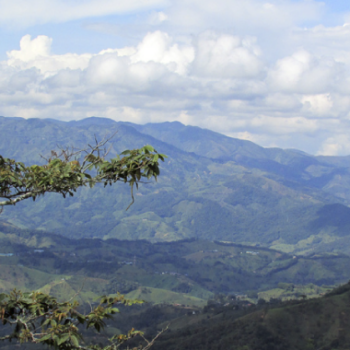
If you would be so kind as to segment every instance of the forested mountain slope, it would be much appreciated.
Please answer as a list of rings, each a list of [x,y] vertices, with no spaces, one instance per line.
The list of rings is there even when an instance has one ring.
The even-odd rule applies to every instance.
[[[159,340],[154,346],[155,350],[165,349],[174,350],[186,349],[197,350],[293,350],[347,350],[350,346],[350,322],[349,313],[350,285],[346,284],[321,298],[303,301],[294,301],[274,306],[275,307],[249,305],[242,311],[237,311],[235,307],[219,307],[214,314],[208,312],[207,317],[200,315],[191,321],[194,326],[184,328],[174,332],[170,332]]]
[[[100,140],[118,130],[111,142],[110,157],[123,150],[150,144],[160,152],[168,155],[168,159],[161,166],[161,175],[157,184],[143,184],[137,194],[135,204],[125,213],[126,208],[130,202],[130,191],[124,186],[114,186],[107,190],[100,188],[79,190],[75,197],[64,200],[57,195],[40,198],[34,203],[20,203],[14,208],[5,208],[1,218],[22,227],[39,228],[71,237],[89,237],[131,239],[145,239],[153,241],[167,241],[188,238],[195,238],[259,244],[289,252],[311,253],[328,251],[350,253],[350,210],[347,206],[350,202],[350,170],[347,157],[316,157],[294,150],[266,149],[247,141],[230,138],[210,131],[175,123],[148,124],[143,126],[97,118],[92,118],[68,123],[50,119],[43,120],[0,117],[0,154],[30,164],[44,162],[40,155],[47,156],[52,149],[71,146],[81,148],[94,141],[95,136]]]

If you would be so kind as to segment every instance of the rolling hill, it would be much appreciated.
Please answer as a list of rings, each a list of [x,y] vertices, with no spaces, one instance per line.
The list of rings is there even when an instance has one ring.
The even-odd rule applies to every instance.
[[[293,255],[261,247],[246,246],[238,244],[206,241],[193,239],[180,241],[152,243],[144,240],[133,241],[112,239],[104,240],[94,238],[76,240],[45,232],[20,229],[0,222],[0,291],[8,291],[14,287],[29,290],[40,288],[64,299],[71,296],[83,287],[81,295],[84,300],[92,299],[100,294],[129,293],[131,298],[140,297],[151,302],[176,302],[182,304],[200,305],[217,294],[252,294],[255,300],[263,292],[267,299],[271,297],[293,297],[301,293],[316,295],[324,292],[324,287],[343,283],[350,279],[349,265],[350,257],[342,254],[326,254],[309,256]],[[301,291],[299,285],[309,285],[305,291]],[[319,287],[312,288],[311,284]]]

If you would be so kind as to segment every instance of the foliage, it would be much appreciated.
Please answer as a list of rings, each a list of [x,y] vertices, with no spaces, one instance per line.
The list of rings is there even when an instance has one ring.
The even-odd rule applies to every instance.
[[[98,183],[103,183],[105,187],[119,181],[129,183],[132,190],[134,185],[137,187],[142,178],[149,178],[154,177],[156,180],[159,173],[158,160],[164,161],[165,155],[159,154],[153,147],[148,145],[139,149],[131,150],[126,150],[120,154],[125,157],[118,156],[109,160],[104,159],[109,151],[104,150],[104,154],[101,156],[101,149],[108,140],[100,142],[96,141],[96,145],[91,146],[87,149],[75,152],[67,150],[61,150],[60,155],[53,150],[50,157],[45,165],[34,165],[26,167],[22,162],[17,162],[13,159],[5,158],[0,155],[0,198],[5,198],[5,201],[0,202],[0,206],[9,205],[14,205],[18,202],[28,198],[36,199],[36,197],[52,192],[61,194],[64,198],[68,195],[73,196],[76,191],[79,187],[88,186],[92,187]],[[77,158],[86,152],[86,154],[81,162]],[[133,200],[133,192],[131,192]]]
[[[89,350],[116,350],[124,343],[130,339],[138,335],[143,337],[143,333],[132,329],[126,334],[118,334],[109,338],[109,345],[103,347],[98,345],[85,345],[81,333],[81,326],[85,326],[88,329],[93,328],[99,333],[105,326],[105,319],[110,319],[112,315],[119,312],[119,309],[115,306],[119,304],[128,305],[142,303],[142,301],[125,299],[123,295],[118,294],[114,297],[110,296],[105,296],[101,297],[99,304],[91,309],[90,313],[84,314],[79,311],[79,303],[75,301],[58,302],[56,298],[40,292],[23,293],[14,289],[10,294],[0,294],[0,305],[2,324],[4,325],[9,324],[12,328],[12,333],[1,338],[0,340],[11,340],[15,339],[21,342],[29,342],[37,344],[45,344],[60,350],[71,350],[76,349]],[[142,349],[148,349],[152,342],[150,342]]]

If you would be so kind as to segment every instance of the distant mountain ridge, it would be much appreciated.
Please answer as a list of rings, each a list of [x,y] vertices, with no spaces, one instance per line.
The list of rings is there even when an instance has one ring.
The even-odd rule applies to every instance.
[[[311,253],[327,251],[350,253],[350,227],[347,220],[342,219],[350,209],[350,157],[317,157],[295,150],[284,150],[276,148],[263,148],[249,141],[231,138],[211,131],[191,126],[186,126],[178,122],[140,125],[93,117],[78,121],[63,122],[52,119],[28,119],[0,117],[0,154],[30,164],[43,162],[41,155],[46,156],[52,148],[72,146],[81,148],[94,141],[95,136],[100,140],[118,130],[111,142],[111,156],[124,150],[151,144],[160,152],[169,155],[167,161],[161,165],[161,175],[157,184],[149,184],[141,186],[134,205],[125,213],[130,200],[130,190],[121,184],[108,190],[100,188],[79,190],[76,197],[63,200],[59,195],[51,195],[32,203],[21,203],[14,208],[6,208],[1,218],[19,226],[42,229],[76,238],[85,237],[132,239],[147,239],[153,241],[167,241],[193,237],[212,240],[221,240],[262,245],[288,252]]]

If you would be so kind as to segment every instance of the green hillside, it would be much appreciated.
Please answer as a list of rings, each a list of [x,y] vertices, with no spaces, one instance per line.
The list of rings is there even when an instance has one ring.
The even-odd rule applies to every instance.
[[[332,285],[349,280],[350,256],[331,254],[304,256],[292,255],[262,247],[248,246],[226,242],[214,242],[194,239],[171,242],[153,243],[146,241],[84,239],[76,240],[45,232],[18,228],[5,222],[0,222],[0,292],[6,292],[15,287],[24,290],[38,289],[64,300],[74,297],[84,305],[94,301],[100,295],[122,292],[129,298],[145,299],[146,304],[121,309],[121,313],[108,323],[107,335],[117,331],[125,332],[132,327],[145,331],[148,336],[155,335],[158,330],[170,324],[170,331],[159,339],[154,349],[207,349],[292,350],[305,349],[346,350],[350,340],[345,330],[350,320],[345,316],[349,313],[350,285],[346,285],[322,297]],[[0,343],[1,349],[10,349],[7,343]],[[290,300],[281,304],[280,300]]]
[[[20,203],[14,208],[7,208],[1,215],[2,219],[23,228],[40,229],[75,238],[89,238],[145,239],[153,242],[170,241],[192,238],[256,244],[288,252],[307,254],[322,252],[350,253],[350,242],[348,216],[350,197],[350,179],[347,158],[333,157],[314,157],[294,150],[266,149],[247,141],[230,138],[210,131],[175,123],[151,124],[143,126],[97,118],[89,118],[81,121],[65,123],[49,119],[0,118],[0,154],[28,163],[43,163],[43,157],[59,146],[81,148],[94,141],[95,136],[100,140],[117,130],[117,134],[110,142],[110,157],[126,149],[151,144],[159,151],[168,155],[167,161],[161,165],[161,174],[158,183],[142,184],[136,196],[136,203],[126,212],[126,208],[130,202],[130,190],[122,184],[106,189],[101,187],[80,189],[75,197],[63,200],[59,195],[49,195],[33,203],[27,202]]]
[[[350,319],[349,315],[350,309],[350,285],[347,284],[320,298],[303,301],[294,301],[273,305],[248,305],[239,307],[217,306],[215,313],[208,308],[202,314],[192,315],[192,327],[186,320],[189,316],[182,317],[184,326],[178,330],[174,330],[161,338],[154,347],[155,350],[162,349],[176,350],[174,349],[211,350],[217,349],[236,350],[314,350],[318,349],[327,350],[346,350],[350,348]]]
[[[292,255],[278,251],[256,246],[247,246],[224,242],[214,242],[194,239],[171,242],[153,243],[146,241],[84,239],[76,240],[45,232],[20,229],[0,222],[0,289],[8,290],[15,286],[22,289],[36,289],[40,288],[63,298],[68,297],[80,290],[84,300],[100,295],[119,292],[126,293],[149,290],[148,296],[152,302],[176,302],[180,304],[200,305],[199,300],[208,300],[215,294],[244,294],[264,292],[281,287],[281,283],[297,285],[313,284],[319,286],[313,294],[320,294],[325,291],[320,287],[343,283],[350,279],[349,265],[350,256],[335,254],[311,255],[313,256]],[[293,294],[310,293],[295,290]],[[189,301],[181,302],[185,297]]]
[[[141,287],[127,294],[126,293],[126,297],[132,299],[136,299],[143,300],[149,303],[156,304],[168,303],[169,304],[181,304],[195,306],[203,306],[206,304],[206,300],[190,296],[184,293],[177,293],[163,289],[146,287]]]

